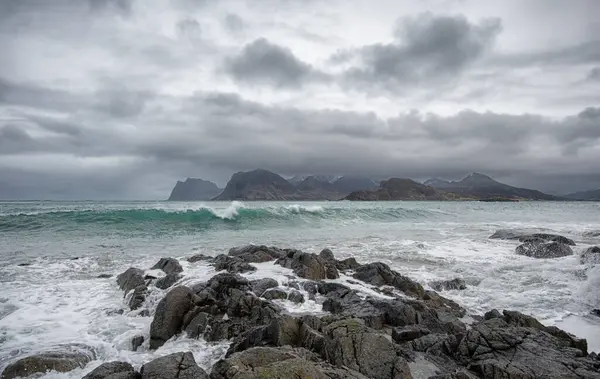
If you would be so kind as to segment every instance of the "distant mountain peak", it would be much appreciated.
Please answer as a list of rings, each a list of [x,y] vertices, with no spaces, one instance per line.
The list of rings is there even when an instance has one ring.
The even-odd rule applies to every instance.
[[[168,200],[173,201],[192,201],[209,200],[220,193],[221,189],[216,184],[212,182],[197,178],[186,178],[185,182],[178,180],[170,195]]]

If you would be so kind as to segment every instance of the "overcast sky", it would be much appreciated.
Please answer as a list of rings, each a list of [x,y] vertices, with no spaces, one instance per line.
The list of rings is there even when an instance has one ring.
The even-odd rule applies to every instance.
[[[554,192],[600,188],[600,0],[529,0],[525,1],[439,0],[409,1],[389,0],[263,0],[259,1],[175,0],[0,0],[0,198],[166,199],[176,180],[197,176],[224,185],[233,172],[261,167],[283,174],[338,174],[457,179],[473,171],[486,173],[503,182]]]

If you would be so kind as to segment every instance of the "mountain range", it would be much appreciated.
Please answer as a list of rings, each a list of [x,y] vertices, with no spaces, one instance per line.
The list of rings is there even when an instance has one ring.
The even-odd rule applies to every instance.
[[[515,187],[499,182],[484,174],[473,173],[458,181],[450,181],[434,178],[421,183],[405,178],[392,178],[376,183],[371,178],[346,176],[295,176],[287,180],[274,172],[262,169],[234,173],[224,189],[220,189],[216,184],[205,180],[188,178],[185,182],[178,181],[168,200],[188,201],[207,200],[229,201],[234,200],[277,200],[281,201],[292,200],[360,200],[367,201],[390,200],[470,200],[493,201],[545,200],[600,200],[600,190],[576,193],[560,197],[530,189]]]

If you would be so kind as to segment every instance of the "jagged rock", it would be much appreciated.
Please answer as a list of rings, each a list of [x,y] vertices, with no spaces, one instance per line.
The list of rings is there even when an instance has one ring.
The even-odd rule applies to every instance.
[[[250,282],[252,289],[252,291],[255,295],[260,296],[268,289],[277,287],[279,285],[277,281],[271,278],[263,278],[265,279],[260,279]]]
[[[315,254],[304,253],[304,252],[297,250],[288,250],[285,256],[281,257],[274,263],[284,267],[292,269],[298,277],[314,280],[328,279],[328,273],[331,277],[334,273],[326,267],[324,260]],[[334,279],[338,277],[336,268],[335,272],[336,276],[330,279]]]
[[[466,284],[463,279],[458,278],[457,278],[450,280],[438,281],[434,281],[430,283],[431,287],[435,290],[437,291],[450,290],[462,290],[466,289]]]
[[[141,379],[209,379],[209,377],[205,371],[197,365],[191,352],[180,352],[161,357],[154,360],[143,365],[141,369]]]
[[[132,294],[129,300],[128,304],[131,310],[136,310],[140,308],[143,304],[145,300],[148,293],[148,289],[146,285],[142,284],[134,289]]]
[[[377,333],[365,326],[362,320],[354,319],[348,319],[332,323],[324,328],[325,340],[323,350],[323,356],[332,364],[339,367],[347,367],[352,370],[357,371],[371,379],[399,379],[412,378],[407,362],[397,352],[392,342],[383,334]]]
[[[412,296],[419,298],[422,298],[425,293],[424,288],[418,283],[405,276],[400,275],[397,271],[391,270],[389,266],[380,262],[371,263],[363,265],[357,268],[353,277],[364,282],[378,286],[389,285],[394,287],[406,294]]]
[[[298,303],[296,304],[302,303],[306,302],[305,301],[303,294],[298,291],[294,290],[295,291],[291,291],[288,296],[288,300],[292,301],[294,303]]]
[[[332,251],[329,249],[325,249],[320,252],[319,256],[323,261],[325,266],[326,272],[326,277],[329,279],[334,279],[339,278],[339,274],[336,265],[336,261]]]
[[[159,279],[154,283],[155,287],[159,288],[160,289],[167,289],[174,285],[175,283],[181,279],[181,275],[177,274],[169,274],[164,277]]]
[[[264,246],[264,245],[259,246],[255,245],[245,245],[247,246],[235,247],[229,250],[228,255],[238,257],[244,261],[250,263],[258,263],[265,262],[280,258],[285,255],[285,251],[277,248]]]
[[[540,329],[537,320],[517,313],[509,314],[505,313],[504,318],[491,318],[473,326],[464,336],[454,352],[457,361],[479,375],[486,378],[518,378],[529,379],[546,378],[583,379],[600,378],[599,367],[598,363],[589,358],[585,358],[585,353],[576,348],[566,346],[564,340]],[[553,332],[558,335],[562,333]]]
[[[326,248],[327,249],[323,249],[319,254],[319,257],[326,261],[335,261],[335,258],[333,253],[330,249]]]
[[[410,341],[424,336],[430,334],[430,331],[426,328],[421,327],[417,326],[406,326],[408,327],[396,328],[392,329],[392,339],[397,343],[402,343]]]
[[[145,285],[144,274],[142,270],[135,268],[130,268],[117,276],[117,284],[119,285],[120,289],[127,293],[132,290],[141,285]]]
[[[314,354],[301,348],[294,348],[255,347],[245,351],[236,353],[228,358],[218,361],[213,368],[210,379],[285,379],[289,378],[332,379],[367,379],[367,377],[357,372],[344,367],[335,367],[323,362],[319,362]]]
[[[83,379],[117,379],[115,378],[124,379],[133,379],[137,378],[137,374],[131,364],[124,362],[110,362],[102,364],[92,371],[83,377]]]
[[[136,335],[138,336],[133,337],[131,343],[132,347],[132,351],[137,351],[138,348],[144,343],[145,339],[145,337],[140,335]]]
[[[273,288],[266,290],[261,297],[270,300],[280,299],[281,300],[287,299],[288,295],[286,291],[276,288]]]
[[[3,371],[1,377],[3,379],[11,379],[19,377],[25,377],[39,373],[44,373],[48,371],[66,372],[71,371],[77,368],[82,368],[88,363],[96,358],[94,350],[90,346],[76,344],[70,345],[62,345],[52,350],[19,359],[7,365]]]
[[[238,257],[234,257],[221,254],[214,259],[213,265],[217,271],[225,270],[231,273],[238,273],[251,272],[256,271],[256,267],[249,264],[242,259]]]
[[[336,268],[340,271],[347,271],[354,270],[358,269],[361,265],[357,262],[355,258],[351,257],[340,261],[336,261]]]
[[[179,262],[174,258],[161,258],[151,269],[153,270],[160,269],[167,274],[177,274],[183,272],[183,269]]]
[[[562,243],[556,242],[545,243],[535,242],[527,242],[519,246],[515,249],[517,254],[535,258],[557,258],[572,255],[573,253],[572,249],[567,245]]]
[[[184,318],[194,307],[196,302],[200,300],[189,287],[179,286],[171,290],[158,304],[150,329],[150,349],[156,349],[163,345],[165,342],[178,333],[185,327],[184,322]]]
[[[501,313],[496,309],[492,309],[484,314],[484,320],[487,320],[495,318],[501,318],[503,317]]]
[[[529,233],[524,231],[514,230],[497,230],[493,235],[488,238],[493,239],[518,240],[521,242],[556,242],[572,246],[576,245],[573,240],[560,235],[544,233]]]
[[[210,262],[214,259],[213,257],[202,254],[197,254],[193,256],[188,258],[187,261],[191,263],[194,263],[202,261],[206,261]]]
[[[588,248],[582,255],[580,260],[582,264],[600,264],[600,247],[598,246],[595,246]]]
[[[203,334],[206,330],[206,328],[211,320],[211,315],[205,312],[201,312],[194,316],[194,317],[189,323],[186,327],[185,331],[189,337],[193,338],[197,338]]]

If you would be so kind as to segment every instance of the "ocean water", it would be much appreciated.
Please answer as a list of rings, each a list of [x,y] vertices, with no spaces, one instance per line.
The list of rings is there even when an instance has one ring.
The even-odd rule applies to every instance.
[[[538,202],[506,203],[456,202],[394,202],[362,203],[338,202],[248,202],[169,203],[165,202],[0,202],[0,370],[13,359],[63,343],[85,343],[97,350],[97,359],[85,368],[68,373],[48,373],[44,378],[78,378],[104,361],[123,360],[139,366],[155,357],[178,351],[191,350],[202,367],[209,368],[227,350],[228,342],[210,343],[181,336],[156,351],[149,351],[144,344],[136,353],[130,350],[130,339],[137,334],[147,335],[152,317],[139,316],[140,311],[118,314],[117,310],[126,309],[124,296],[113,278],[99,279],[98,274],[117,274],[132,266],[148,269],[161,257],[178,257],[184,268],[183,285],[203,281],[215,274],[214,269],[203,263],[189,263],[184,259],[195,254],[217,255],[234,246],[251,243],[295,248],[317,253],[324,248],[332,249],[337,258],[355,257],[359,262],[382,261],[426,286],[431,280],[463,278],[469,287],[462,291],[443,291],[443,295],[457,301],[473,315],[480,315],[493,308],[518,310],[533,315],[546,324],[553,324],[587,339],[591,350],[600,351],[600,318],[589,315],[591,310],[600,307],[600,267],[580,264],[579,256],[587,247],[600,244],[600,203]],[[575,255],[563,258],[542,260],[515,255],[514,251],[519,242],[488,239],[494,231],[507,228],[527,229],[557,233],[576,240]],[[259,271],[245,276],[253,278],[273,277],[284,284],[290,271],[268,262],[257,265]],[[301,305],[281,302],[291,312],[322,312],[319,301],[309,301]],[[165,292],[154,288],[143,308],[152,311]],[[369,288],[353,284],[356,289],[375,295]],[[338,281],[347,283],[343,276]]]

